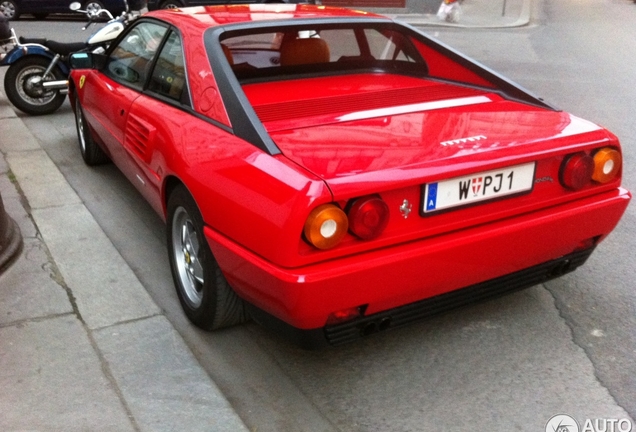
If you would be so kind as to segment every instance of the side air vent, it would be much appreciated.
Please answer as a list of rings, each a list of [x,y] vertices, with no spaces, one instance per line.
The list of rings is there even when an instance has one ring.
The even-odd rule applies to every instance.
[[[149,162],[151,151],[150,146],[153,141],[156,130],[153,126],[137,117],[132,114],[130,114],[128,118],[125,134],[125,147],[145,162]]]

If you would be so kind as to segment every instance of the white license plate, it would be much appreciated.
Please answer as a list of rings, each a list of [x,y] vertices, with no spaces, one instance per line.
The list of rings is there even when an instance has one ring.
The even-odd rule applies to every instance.
[[[434,183],[430,183],[425,186],[423,205],[423,213],[429,213],[475,203],[528,191],[532,189],[534,181],[535,162],[459,177]]]

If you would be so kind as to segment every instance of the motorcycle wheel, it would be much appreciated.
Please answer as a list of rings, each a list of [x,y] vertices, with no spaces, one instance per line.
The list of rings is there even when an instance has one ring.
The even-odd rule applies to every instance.
[[[27,56],[20,59],[11,65],[6,73],[4,81],[4,88],[8,99],[18,109],[28,114],[35,115],[49,114],[57,110],[63,103],[66,95],[57,90],[45,91],[34,85],[35,80],[39,79],[50,64],[50,60],[46,58],[37,56]],[[54,68],[45,80],[63,80],[67,78],[58,68]]]

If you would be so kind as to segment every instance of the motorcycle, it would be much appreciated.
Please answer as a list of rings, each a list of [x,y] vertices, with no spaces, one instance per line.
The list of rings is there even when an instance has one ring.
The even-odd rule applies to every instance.
[[[8,99],[15,107],[28,114],[35,115],[49,114],[57,110],[62,104],[68,92],[68,77],[70,70],[68,58],[71,53],[86,50],[97,52],[103,51],[123,30],[131,22],[142,14],[141,3],[138,9],[130,9],[127,1],[125,0],[126,10],[116,18],[108,11],[104,9],[93,11],[80,10],[81,4],[77,2],[70,4],[70,10],[87,14],[88,22],[82,30],[86,29],[92,24],[106,18],[107,23],[91,35],[86,42],[66,43],[43,39],[17,37],[15,31],[9,28],[6,21],[0,23],[0,41],[4,48],[0,50],[0,66],[9,66],[4,78],[4,88]]]

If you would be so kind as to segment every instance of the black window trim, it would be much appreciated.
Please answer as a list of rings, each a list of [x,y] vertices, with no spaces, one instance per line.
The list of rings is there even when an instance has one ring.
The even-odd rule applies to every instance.
[[[113,51],[118,47],[121,42],[133,29],[142,24],[149,22],[163,27],[167,29],[150,62],[150,66],[149,71],[152,72],[159,53],[163,47],[167,39],[167,36],[173,26],[163,21],[154,19],[141,19],[138,20],[115,39],[110,45],[106,53],[104,54],[106,58],[105,67],[100,71],[106,76],[119,84],[132,89],[140,93],[145,93],[151,73],[146,76],[141,88],[137,86],[131,85],[131,83],[121,80],[107,72],[107,64]]]
[[[210,28],[204,32],[204,44],[210,61],[210,65],[218,85],[219,91],[232,125],[232,130],[234,134],[269,154],[274,156],[283,153],[271,138],[249,102],[225,55],[221,46],[221,41],[233,34],[259,33],[266,29],[296,29],[300,30],[304,27],[332,25],[336,27],[343,24],[391,24],[396,25],[394,21],[387,18],[378,18],[334,17],[336,18],[283,19],[222,25]],[[241,125],[240,129],[234,126]]]
[[[153,58],[149,74],[144,85],[142,93],[149,96],[154,97],[163,101],[179,107],[184,107],[192,110],[192,97],[189,82],[187,61],[186,61],[182,35],[178,28],[168,24],[168,30],[164,36]],[[180,38],[181,44],[181,48],[184,60],[184,68],[186,92],[185,96],[187,100],[184,100],[183,94],[180,100],[173,99],[158,92],[149,89],[150,80],[153,74],[159,57],[172,32],[174,32]]]
[[[271,138],[249,102],[221,47],[222,40],[238,34],[259,33],[267,29],[278,30],[287,28],[300,30],[304,27],[340,25],[355,26],[395,26],[404,29],[404,33],[418,40],[491,83],[495,87],[486,89],[508,99],[555,111],[556,109],[524,88],[487,67],[475,61],[433,38],[416,28],[403,22],[381,17],[329,17],[325,18],[284,19],[221,25],[207,29],[204,33],[204,42],[212,70],[218,85],[219,91],[232,125],[233,133],[271,155],[281,154],[281,151]],[[234,126],[241,125],[240,129]]]
[[[195,111],[192,107],[192,96],[188,78],[188,68],[186,59],[184,66],[186,71],[186,78],[188,103],[185,104],[152,91],[147,90],[147,86],[150,76],[147,77],[142,90],[130,85],[129,83],[118,80],[107,74],[103,70],[99,71],[119,84],[138,92],[140,94],[159,100],[164,103],[168,104],[197,118],[213,125],[229,133],[233,133],[232,128],[216,120],[210,118]],[[168,30],[157,50],[157,54],[161,50],[171,30],[182,36],[178,28],[166,22],[148,17],[144,17],[137,21],[113,41],[104,55],[107,59],[115,48],[135,26],[143,22],[152,22],[168,28]],[[156,54],[153,59],[153,64],[150,71],[154,70],[154,63],[158,57]]]

